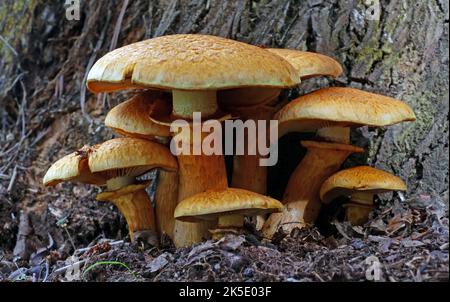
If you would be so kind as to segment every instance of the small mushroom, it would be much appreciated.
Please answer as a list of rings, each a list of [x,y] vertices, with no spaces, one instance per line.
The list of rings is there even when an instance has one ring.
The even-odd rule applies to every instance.
[[[244,225],[244,216],[249,216],[260,215],[268,213],[280,212],[284,206],[280,202],[272,198],[256,193],[247,190],[234,188],[219,190],[211,190],[197,194],[181,201],[175,210],[174,216],[178,220],[190,222],[218,219],[218,224],[216,229],[210,230],[214,239],[219,239],[227,233],[241,233]]]
[[[282,106],[284,102],[278,103],[277,102],[281,89],[269,89],[257,91],[250,89],[228,90],[223,91],[222,98],[218,98],[224,110],[241,119],[258,121],[262,120],[266,121],[266,128],[269,127],[268,122],[273,116]],[[317,76],[325,76],[338,77],[342,72],[342,67],[338,62],[330,57],[318,53],[301,51],[290,49],[281,49],[267,48],[267,50],[283,58],[292,65],[300,76],[302,80]],[[259,165],[260,155],[249,155],[247,152],[243,155],[235,155],[233,159],[233,171],[231,187],[246,189],[265,195],[267,190],[267,167]],[[260,231],[265,221],[265,217],[256,216],[256,229]],[[256,145],[259,141],[256,139]]]
[[[348,202],[344,204],[348,221],[354,225],[362,225],[367,221],[370,213],[373,208],[373,203],[374,195],[390,191],[407,191],[407,186],[400,178],[389,173],[378,169],[367,166],[359,166],[343,170],[336,173],[329,177],[322,185],[320,191],[320,198],[324,204],[329,204],[338,197],[343,196],[348,197]]]
[[[148,90],[138,93],[130,99],[116,106],[107,113],[104,124],[115,132],[126,137],[134,137],[146,139],[159,142],[166,145],[169,143],[168,139],[171,135],[169,126],[161,125],[152,121],[148,116],[161,116],[171,112],[171,108],[170,103],[166,100],[167,96],[161,92]],[[173,239],[173,232],[175,221],[173,214],[175,208],[178,203],[178,171],[168,171],[160,169],[157,179],[157,186],[155,194],[155,206],[156,226],[159,234],[166,234]]]
[[[177,162],[168,149],[160,144],[137,138],[116,138],[91,147],[85,147],[60,159],[51,166],[45,175],[43,181],[45,186],[54,186],[63,181],[71,181],[106,186],[107,190],[97,196],[97,200],[109,200],[118,208],[127,221],[131,240],[134,241],[135,232],[149,231],[154,238],[156,234],[154,212],[149,198],[145,190],[149,183],[138,183],[135,178],[157,167],[174,172],[177,168]]]
[[[88,74],[87,87],[93,92],[105,92],[126,89],[158,89],[172,93],[172,110],[170,114],[150,118],[156,123],[167,125],[177,119],[193,120],[193,112],[201,112],[204,119],[224,120],[230,117],[219,110],[218,101],[218,91],[223,90],[251,87],[282,88],[294,86],[300,82],[300,78],[292,66],[281,58],[258,47],[223,38],[204,35],[183,34],[158,37],[128,45],[110,52],[96,62]],[[183,154],[178,156],[179,176],[178,201],[182,200],[197,193],[212,189],[225,189],[228,185],[224,159],[222,155],[187,155]],[[203,237],[207,236],[210,225],[206,224],[181,223],[176,221],[174,231],[174,242],[176,246],[184,246],[201,241]]]
[[[171,136],[169,127],[167,126],[152,122],[149,118],[149,116],[157,116],[166,115],[171,112],[171,108],[170,104],[167,100],[167,96],[158,91],[144,91],[136,94],[130,99],[119,104],[110,110],[106,116],[105,121],[105,125],[110,128],[115,132],[126,137],[133,137],[146,139],[163,142],[167,141],[166,138]]]
[[[349,145],[351,128],[365,126],[380,127],[394,124],[404,121],[412,121],[416,119],[414,113],[408,105],[396,99],[351,88],[332,87],[318,90],[295,99],[282,108],[274,117],[279,120],[279,135],[281,136],[289,132],[316,132],[320,142],[302,142],[302,145],[308,149],[306,155],[294,171],[289,180],[282,201],[285,205],[285,210],[281,213],[272,214],[266,222],[263,228],[264,235],[270,238],[279,228],[288,233],[295,227],[302,227],[315,221],[319,213],[321,206],[319,192],[321,184],[330,176],[337,171],[341,165],[350,154],[355,152],[362,153],[363,149]]]
[[[291,49],[287,49],[267,48],[266,50],[271,52],[281,57],[287,61],[298,71],[300,76],[302,80],[318,76],[326,76],[337,77],[342,74],[343,70],[339,62],[332,58],[328,56],[321,54],[313,52],[302,51]]]
[[[316,132],[319,137],[328,141],[348,144],[350,139],[350,129],[363,126],[376,127],[388,126],[405,121],[414,121],[416,118],[412,109],[405,103],[399,100],[389,97],[352,88],[342,87],[331,87],[329,88],[320,89],[299,97],[282,108],[276,115],[279,120],[279,135],[281,136],[289,132]]]

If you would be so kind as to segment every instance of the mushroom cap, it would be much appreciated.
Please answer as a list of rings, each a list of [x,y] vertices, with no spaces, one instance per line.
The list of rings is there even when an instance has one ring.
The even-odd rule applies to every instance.
[[[171,136],[170,127],[153,122],[150,118],[170,114],[171,110],[170,103],[166,101],[161,93],[153,91],[146,92],[140,93],[128,100],[119,104],[109,111],[105,119],[105,125],[113,130],[117,133],[127,136],[140,137],[148,139],[152,139],[156,136],[163,137],[167,137]]]
[[[204,220],[212,220],[224,215],[248,215],[250,216],[283,211],[283,205],[278,201],[272,198],[256,193],[247,190],[234,188],[228,188],[221,190],[211,190],[194,195],[181,201],[175,209],[174,216],[178,220],[190,222],[196,222]]]
[[[279,128],[280,136],[288,132],[314,132],[320,128],[329,127],[345,127],[376,126],[380,127],[395,124],[404,121],[414,121],[416,117],[413,111],[408,105],[403,102],[393,98],[356,89],[339,87],[332,87],[317,90],[308,94],[301,96],[287,104],[275,115],[275,119],[279,119]]]
[[[288,49],[266,48],[266,50],[281,57],[291,64],[298,72],[302,80],[317,76],[326,76],[337,77],[343,73],[341,65],[331,57],[317,53]],[[282,89],[274,88],[267,88],[251,87],[249,88],[243,88],[223,90],[218,95],[219,102],[226,111],[238,115],[247,109],[256,110],[262,105],[276,98],[280,93]]]
[[[334,59],[328,56],[321,54],[312,52],[302,51],[290,49],[285,49],[267,48],[266,50],[275,54],[281,57],[287,61],[298,71],[300,76],[302,80],[305,79],[317,76],[326,76],[337,77],[342,74],[343,70],[341,65]]]
[[[63,181],[77,181],[89,184],[101,185],[105,182],[103,177],[91,173],[88,164],[88,155],[91,151],[91,147],[85,146],[79,150],[65,156],[56,161],[47,171],[43,179],[43,184],[46,186],[54,186]]]
[[[327,204],[339,196],[349,196],[355,192],[364,192],[376,194],[391,191],[405,191],[407,188],[402,179],[387,172],[367,166],[358,166],[340,171],[331,176],[321,185],[320,196],[323,203]]]
[[[240,42],[215,36],[191,34],[178,34],[159,37],[131,44],[114,50],[108,53],[96,62],[88,74],[87,83],[88,89],[95,93],[134,88],[178,89],[183,90],[216,90],[232,88],[257,86],[262,87],[289,87],[300,83],[300,77],[294,68],[283,59],[261,48]]]
[[[116,138],[107,141],[95,147],[89,156],[89,168],[93,173],[102,172],[108,172],[119,173],[114,176],[125,176],[120,174],[126,171],[126,176],[138,176],[154,168],[161,168],[170,171],[175,171],[178,167],[177,161],[168,148],[158,143],[138,138]]]
[[[53,186],[64,181],[73,181],[98,185],[104,185],[108,179],[123,176],[138,176],[154,168],[158,167],[170,171],[177,170],[178,166],[176,159],[165,146],[147,140],[135,138],[116,138],[91,147],[85,147],[60,159],[51,166],[45,175],[43,181],[45,186]]]

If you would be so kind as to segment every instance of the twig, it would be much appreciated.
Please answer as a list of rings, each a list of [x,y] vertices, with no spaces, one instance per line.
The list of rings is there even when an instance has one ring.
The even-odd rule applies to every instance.
[[[92,119],[86,111],[85,107],[86,101],[86,83],[88,75],[88,74],[94,63],[96,59],[97,55],[98,52],[103,44],[106,32],[106,27],[105,27],[102,32],[99,39],[98,40],[91,56],[88,62],[84,76],[80,88],[80,105],[82,114],[85,119],[91,124],[93,121]],[[109,21],[109,17],[108,15],[108,19],[107,24]]]
[[[27,92],[24,84],[22,80],[20,80],[20,82],[23,92],[22,101],[20,106],[21,118],[21,124],[22,128],[21,133],[21,140],[22,138],[24,139],[26,131],[26,116],[27,98]]]
[[[85,74],[80,86],[80,104],[81,110],[83,117],[89,122],[87,123],[92,123],[92,119],[86,111],[85,107],[86,101],[86,89],[85,84],[87,80],[89,70],[90,70],[96,58],[96,52],[94,49],[94,52],[90,58],[87,66]]]
[[[63,227],[68,236],[70,242],[74,250],[76,250],[76,246],[67,228],[68,227]]]
[[[20,79],[21,80],[26,73],[27,72],[23,72],[16,76],[16,77],[10,86],[6,88],[4,94],[5,94],[11,90],[17,83]]]
[[[46,282],[48,278],[49,274],[49,263],[47,259],[45,262],[45,266],[46,272],[44,277],[42,281],[42,282]]]
[[[115,25],[113,35],[109,49],[109,51],[110,51],[114,50],[117,46],[118,40],[120,33],[124,16],[129,3],[129,0],[124,0],[118,17]],[[107,107],[106,106],[106,103],[108,103],[108,107],[110,107],[109,99],[108,99],[106,94],[103,93],[98,95],[97,103],[101,98],[101,103],[103,108]]]
[[[62,75],[58,75],[57,79],[55,82],[54,99],[59,100],[62,95],[64,88],[64,74],[60,74]]]
[[[26,137],[22,137],[20,141],[14,146],[10,149],[7,151],[3,153],[0,153],[0,157],[2,157],[7,154],[11,152],[14,149],[18,147],[21,147],[25,139],[32,134],[33,131],[31,130],[24,136]],[[0,173],[4,173],[14,162],[14,161],[17,157],[19,153],[20,149],[18,149],[9,159],[8,163],[0,169]]]
[[[3,156],[8,154],[18,147],[19,147],[22,142],[20,141],[18,142],[7,150],[2,152],[1,154],[0,152],[0,157],[4,157]]]
[[[321,281],[319,282],[325,282],[325,280],[315,271],[312,272],[315,277]]]
[[[78,261],[74,263],[60,268],[54,271],[52,274],[53,276],[54,274],[56,275],[64,273],[64,272],[70,268],[80,265],[85,263],[88,259],[84,259],[79,261]]]
[[[50,128],[46,128],[44,131],[40,132],[30,145],[30,149],[32,147],[36,144],[44,137],[49,133],[51,129]]]
[[[109,51],[111,51],[115,49],[117,45],[118,39],[122,25],[123,20],[127,7],[129,3],[129,0],[124,0],[117,20],[115,26],[112,39],[111,40]]]
[[[7,190],[7,192],[11,192],[11,191],[13,188],[17,175],[17,166],[15,166],[13,170],[13,173],[10,180]]]
[[[96,245],[89,247],[81,248],[77,250],[76,249],[76,253],[83,253],[90,250],[91,249]],[[109,242],[107,243],[111,246],[119,245],[124,243],[124,240],[117,240],[119,241]]]
[[[14,55],[14,56],[18,57],[19,56],[18,53],[8,42],[2,35],[0,35],[0,39],[11,51]]]
[[[90,259],[84,259],[79,261],[78,261],[69,265],[62,267],[56,270],[51,274],[59,274],[63,273],[68,269],[76,266],[81,265],[88,261]],[[106,252],[98,255],[96,256],[99,257],[107,255],[110,252]]]

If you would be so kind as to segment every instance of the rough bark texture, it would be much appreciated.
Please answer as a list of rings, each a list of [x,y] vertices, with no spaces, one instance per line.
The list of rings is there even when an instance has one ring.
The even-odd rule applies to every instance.
[[[81,20],[66,20],[63,1],[25,0],[3,0],[0,4],[0,163],[0,250],[11,251],[20,244],[38,248],[47,244],[49,232],[58,246],[66,242],[64,228],[55,222],[68,219],[67,229],[77,243],[86,244],[100,234],[117,235],[119,231],[126,235],[125,223],[114,223],[121,219],[112,208],[93,202],[93,188],[65,184],[52,191],[42,188],[41,179],[49,164],[61,156],[85,144],[92,144],[112,137],[112,133],[102,125],[106,110],[126,98],[123,93],[97,97],[85,90],[84,81],[87,71],[94,61],[110,50],[142,39],[174,33],[204,33],[223,36],[263,46],[293,48],[320,52],[336,58],[344,66],[344,74],[336,80],[316,79],[305,81],[301,87],[291,92],[290,97],[327,85],[350,86],[399,98],[408,103],[416,113],[418,121],[375,130],[362,129],[352,133],[352,144],[366,148],[364,156],[351,157],[346,164],[365,163],[391,172],[403,178],[408,184],[407,200],[420,196],[443,200],[447,210],[449,173],[448,136],[449,86],[448,71],[448,0],[421,1],[380,1],[380,16],[370,17],[370,8],[361,1],[314,0],[246,1],[192,0],[81,1]],[[277,167],[269,169],[269,193],[279,198],[290,175],[304,152],[299,146],[297,137],[281,140],[280,160]],[[29,232],[20,228],[19,221],[26,225]],[[80,217],[82,207],[88,212]],[[25,248],[16,252],[24,256]]]

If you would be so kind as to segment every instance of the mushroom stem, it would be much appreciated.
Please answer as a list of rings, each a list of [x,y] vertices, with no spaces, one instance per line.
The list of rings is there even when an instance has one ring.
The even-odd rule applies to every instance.
[[[178,203],[178,173],[161,170],[160,169],[158,177],[158,184],[155,195],[156,206],[155,210],[156,216],[156,223],[157,229],[159,234],[166,234],[173,239],[173,234],[175,222],[174,211]]]
[[[177,156],[179,167],[179,177],[178,202],[191,196],[204,191],[212,189],[225,189],[228,185],[224,158],[223,155],[192,155],[182,154]],[[210,117],[218,111],[217,92],[213,90],[196,91],[176,90],[172,90],[173,102],[173,115],[192,120],[194,112],[201,112],[204,118]],[[209,234],[208,230],[217,222],[215,221],[194,223],[190,222],[182,222],[177,220],[175,222],[173,239],[176,247],[186,246],[201,242],[203,238],[209,238]],[[191,152],[194,143],[200,142],[191,142]]]
[[[249,190],[253,192],[261,194],[266,195],[267,189],[267,167],[259,165],[260,156],[256,155],[235,155],[233,158],[233,171],[232,178],[231,187],[244,189]],[[264,224],[266,218],[265,215],[258,215],[254,217],[254,221],[256,230],[261,230]]]
[[[316,135],[320,137],[325,139],[327,141],[348,144],[350,143],[350,128],[348,127],[327,127],[325,128],[321,128],[317,130]]]
[[[286,187],[282,202],[286,205],[282,213],[272,213],[269,218],[265,223],[262,231],[265,237],[271,238],[279,228],[286,233],[290,233],[296,227],[300,228],[310,223],[314,222],[318,215],[321,207],[321,203],[319,193],[322,183],[330,176],[338,170],[341,165],[350,154],[354,152],[362,152],[362,149],[349,145],[319,142],[303,141],[302,145],[308,149],[305,156],[292,174]]]
[[[179,171],[179,177],[178,200],[179,202],[189,197],[201,192],[212,189],[226,189],[228,185],[224,159],[222,155],[178,155]],[[174,242],[176,247],[186,246],[201,242],[203,238],[209,238],[209,229],[215,226],[216,221],[200,222],[196,223],[190,222],[183,222],[176,219],[174,230]]]
[[[218,111],[217,94],[215,90],[192,91],[182,90],[172,90],[173,110],[173,115],[181,118],[192,119],[193,112],[200,112],[206,117],[214,115]]]
[[[345,208],[346,214],[346,219],[353,225],[361,225],[368,221],[369,215],[373,208],[373,201],[374,195],[373,193],[360,191],[361,192],[354,192],[350,197],[350,201],[342,206]]]
[[[348,203],[343,205],[346,211],[346,219],[353,225],[361,225],[368,221],[369,215],[373,208],[373,205],[366,205],[354,203]]]
[[[225,236],[227,234],[239,234],[241,231],[244,225],[244,216],[242,215],[224,215],[219,217],[217,227],[218,228],[209,230],[212,236],[213,241],[214,240],[218,240]]]
[[[109,191],[101,193],[97,195],[97,200],[102,201],[109,201],[114,204],[125,218],[127,222],[131,241],[134,242],[135,232],[142,231],[150,231],[152,238],[148,238],[157,245],[157,236],[156,232],[154,212],[151,201],[145,189],[146,185],[139,184],[141,185],[130,185],[115,191]]]

